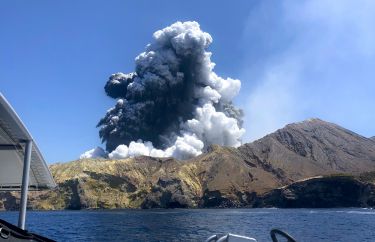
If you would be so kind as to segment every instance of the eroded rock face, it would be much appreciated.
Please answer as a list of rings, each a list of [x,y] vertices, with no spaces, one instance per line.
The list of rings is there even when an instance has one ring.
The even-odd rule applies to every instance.
[[[260,198],[256,205],[256,206],[260,207],[300,208],[321,208],[344,207],[374,207],[375,203],[375,184],[363,182],[352,176],[328,176],[326,177],[322,177],[312,178],[307,180],[294,183],[288,186],[273,190]]]
[[[180,180],[175,178],[171,179],[165,178],[160,178],[156,185],[152,185],[151,192],[147,194],[144,201],[141,205],[142,208],[183,208],[196,207],[196,197],[191,192],[185,183]]]
[[[30,192],[29,206],[35,209],[85,209],[108,208],[181,208],[212,207],[301,206],[333,206],[340,196],[348,197],[341,205],[356,205],[367,204],[371,206],[371,200],[358,202],[358,197],[363,198],[370,187],[365,188],[354,180],[330,180],[318,181],[314,180],[304,183],[293,183],[298,180],[316,176],[340,173],[356,175],[366,171],[375,170],[375,142],[338,126],[318,119],[313,119],[299,123],[291,124],[261,139],[238,148],[222,147],[215,145],[211,147],[208,152],[190,160],[180,161],[170,158],[139,157],[125,160],[86,159],[51,165],[50,169],[59,186],[54,191]],[[13,192],[0,194],[0,209],[18,209],[19,194]],[[368,175],[367,183],[373,183],[372,175]],[[290,185],[288,189],[277,188]],[[345,194],[353,194],[352,198]],[[360,189],[360,194],[354,193]]]
[[[1,192],[0,195],[0,210],[18,210],[19,208],[20,201],[19,197],[17,197],[11,192]]]

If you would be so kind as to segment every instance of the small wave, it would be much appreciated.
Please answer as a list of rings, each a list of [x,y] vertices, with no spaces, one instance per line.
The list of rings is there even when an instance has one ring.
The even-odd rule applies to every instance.
[[[268,211],[248,211],[232,210],[228,209],[228,210],[221,211],[222,214],[270,214],[274,212]]]
[[[375,211],[347,211],[348,214],[362,214],[375,215]]]

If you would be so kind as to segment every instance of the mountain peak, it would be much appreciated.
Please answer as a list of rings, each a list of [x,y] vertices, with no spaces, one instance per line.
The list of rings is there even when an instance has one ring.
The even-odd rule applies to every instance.
[[[290,124],[256,141],[247,145],[260,160],[265,160],[271,164],[277,169],[281,169],[290,174],[292,179],[298,179],[318,174],[348,172],[357,173],[375,168],[375,149],[374,142],[362,136],[333,123],[327,122],[317,118],[312,118],[304,121]]]
[[[335,138],[331,136],[339,137],[347,141],[348,141],[352,138],[363,140],[369,139],[334,123],[329,122],[318,118],[311,118],[300,122],[292,123],[287,125],[283,128],[276,131],[275,133],[286,132],[291,132],[292,130],[296,132],[302,132],[306,134],[306,131],[310,135],[314,135],[314,137],[319,137],[324,136],[324,138]]]
[[[339,126],[333,123],[328,122],[318,118],[310,118],[305,120],[298,122],[287,124],[284,128],[292,126],[300,127],[307,126],[305,127],[312,126],[320,127],[325,126]]]
[[[307,119],[303,121],[302,122],[302,123],[311,122],[318,122],[329,123],[325,121],[318,118],[310,118],[308,119]]]

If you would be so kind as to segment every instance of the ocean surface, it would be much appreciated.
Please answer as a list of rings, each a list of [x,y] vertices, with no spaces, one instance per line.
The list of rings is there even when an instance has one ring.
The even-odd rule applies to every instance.
[[[253,237],[260,241],[271,241],[269,231],[273,228],[279,228],[286,231],[299,241],[326,241],[332,242],[375,241],[375,210],[365,209],[180,209],[173,210],[115,210],[93,211],[28,211],[26,224],[28,230],[59,241],[203,241],[212,234],[224,234],[229,232]],[[18,212],[0,212],[0,218],[17,225]]]

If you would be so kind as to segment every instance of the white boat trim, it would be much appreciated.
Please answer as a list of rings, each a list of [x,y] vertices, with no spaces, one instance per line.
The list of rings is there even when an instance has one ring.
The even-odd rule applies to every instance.
[[[35,190],[50,189],[56,187],[56,185],[45,161],[37,145],[33,139],[30,133],[17,114],[5,97],[0,92],[0,191],[21,191],[21,198],[19,222],[19,227],[23,229],[25,228],[25,224],[27,201],[27,196],[28,190]]]

